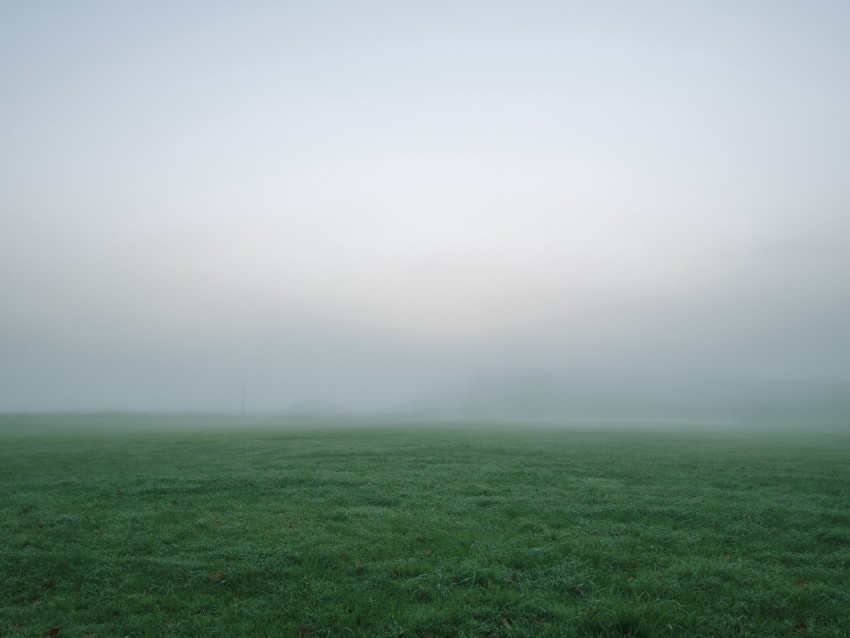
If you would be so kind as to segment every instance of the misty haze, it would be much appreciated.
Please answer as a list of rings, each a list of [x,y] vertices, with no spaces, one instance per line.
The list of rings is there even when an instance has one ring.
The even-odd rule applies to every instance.
[[[540,3],[532,7],[473,3],[423,7],[341,6],[326,10],[252,4],[242,10],[201,5],[128,7],[11,5],[4,8],[0,270],[4,298],[0,329],[0,409],[10,411],[113,410],[239,412],[244,375],[251,412],[450,410],[484,400],[480,379],[494,376],[523,395],[531,378],[541,380],[541,392],[590,393],[603,404],[634,399],[648,411],[651,401],[716,399],[713,389],[700,396],[706,378],[740,393],[766,385],[823,384],[823,394],[847,394],[850,355],[848,167],[850,138],[846,112],[850,58],[844,36],[848,10],[837,2],[808,7],[752,5],[745,8],[585,7]]]

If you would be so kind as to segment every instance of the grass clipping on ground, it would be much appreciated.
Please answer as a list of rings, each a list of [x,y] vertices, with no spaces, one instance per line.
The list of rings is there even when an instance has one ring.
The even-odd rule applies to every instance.
[[[18,426],[0,428],[0,561],[0,635],[21,636],[423,636],[847,636],[850,632],[850,436],[834,434],[820,438],[680,430],[405,427],[243,429],[173,433],[74,435]]]

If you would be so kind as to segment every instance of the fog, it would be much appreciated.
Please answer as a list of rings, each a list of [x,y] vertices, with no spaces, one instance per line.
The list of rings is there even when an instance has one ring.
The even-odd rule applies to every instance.
[[[96,410],[241,412],[308,414],[404,413],[489,418],[740,414],[743,404],[850,406],[850,118],[850,4],[766,2],[740,3],[604,2],[246,3],[3,3],[0,19],[0,411]]]

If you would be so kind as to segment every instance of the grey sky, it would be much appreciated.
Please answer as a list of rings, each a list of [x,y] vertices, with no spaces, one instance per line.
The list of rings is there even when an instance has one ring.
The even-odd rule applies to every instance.
[[[580,370],[672,378],[683,371],[754,375],[850,377],[850,82],[850,3],[766,2],[180,2],[5,2],[0,14],[0,409],[235,409],[243,368],[256,409],[282,409],[331,403],[359,408],[390,406],[461,389],[478,374],[509,370]]]

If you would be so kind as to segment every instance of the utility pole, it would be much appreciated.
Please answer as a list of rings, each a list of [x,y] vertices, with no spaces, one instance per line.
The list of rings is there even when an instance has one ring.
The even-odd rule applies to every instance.
[[[245,415],[245,378],[244,371],[243,369],[241,379],[241,414],[243,418]]]

